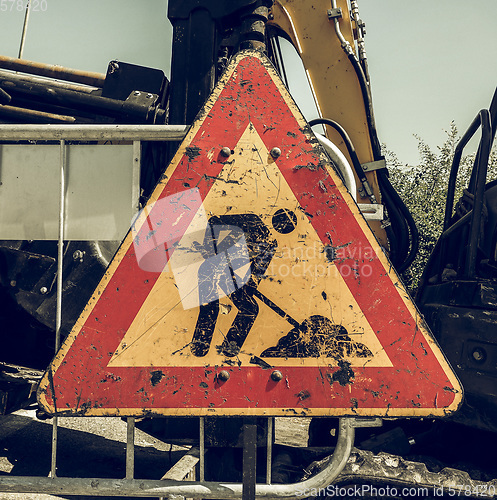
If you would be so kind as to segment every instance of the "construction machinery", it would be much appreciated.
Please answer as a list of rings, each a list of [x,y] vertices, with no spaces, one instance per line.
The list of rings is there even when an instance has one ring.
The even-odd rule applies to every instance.
[[[456,150],[449,186],[443,232],[425,271],[416,302],[465,390],[465,403],[458,383],[395,274],[406,270],[416,257],[418,235],[414,220],[390,183],[375,126],[362,22],[356,1],[185,0],[168,2],[168,16],[174,29],[170,82],[162,71],[112,60],[103,76],[2,57],[0,61],[0,130],[2,165],[15,164],[20,171],[2,181],[5,211],[1,224],[2,363],[1,410],[4,414],[35,403],[37,389],[40,419],[62,414],[145,417],[137,426],[170,442],[192,442],[215,449],[243,448],[242,484],[225,485],[234,478],[201,471],[201,482],[184,485],[156,481],[137,487],[129,477],[120,483],[101,480],[98,494],[161,495],[213,498],[268,496],[309,496],[332,483],[448,487],[477,496],[494,496],[493,468],[453,436],[468,433],[487,440],[495,440],[495,332],[497,303],[496,188],[487,178],[487,166],[497,124],[497,98],[476,117]],[[194,311],[185,330],[193,339],[173,349],[190,361],[167,372],[167,358],[154,365],[154,355],[176,341],[153,336],[145,354],[129,348],[153,330],[182,331],[172,315],[162,324],[163,294],[141,315],[137,295],[151,296],[157,288],[167,289],[170,277],[149,279],[146,274],[166,265],[154,252],[158,248],[178,256],[172,269],[184,309]],[[272,293],[270,264],[305,267],[305,258],[285,252],[281,236],[299,233],[298,237],[315,243],[301,246],[326,272],[309,280],[299,275],[296,284],[311,288],[330,279],[329,269],[338,269],[353,297],[320,284],[319,297],[334,300],[331,319],[310,300],[307,314],[298,318],[298,296],[288,292],[294,281],[281,284],[294,302]],[[256,447],[272,444],[272,417],[290,415],[311,416],[310,447],[334,447],[333,457],[312,466],[321,470],[303,481],[303,469],[326,452],[285,450],[273,460],[287,466],[271,475],[271,452],[266,454],[267,485],[255,484]],[[279,38],[289,40],[301,58],[320,116],[306,124],[280,81],[286,76]],[[177,274],[191,265],[188,254],[208,252],[217,257],[223,251],[231,258],[227,282],[217,275],[221,263],[196,266],[199,281],[216,278],[215,284],[187,307],[191,291],[183,292]],[[463,149],[479,128],[482,135],[469,187],[454,214],[454,186]],[[385,366],[403,355],[412,360],[397,372],[429,381],[396,406],[401,390],[389,394]],[[98,484],[56,479],[54,470],[51,478],[38,483],[11,479],[10,491],[97,492]],[[98,387],[117,387],[118,396],[134,387],[142,399],[122,397],[118,406],[106,396],[67,395],[94,380],[83,372],[85,362],[96,374]],[[337,391],[323,403],[311,403],[321,381],[311,390],[297,384],[299,366],[315,368]],[[251,347],[248,335],[261,326],[262,310],[272,315],[277,341]],[[427,470],[421,456],[446,466],[463,457],[481,472],[477,479],[462,472]],[[247,402],[224,408],[221,393],[235,379],[236,365],[245,378],[238,388]],[[264,403],[256,388],[277,393],[284,386],[299,403]],[[175,217],[189,220],[180,236],[160,241],[160,229]],[[251,181],[258,160],[264,167],[253,182],[258,206],[230,188]],[[269,204],[275,179],[286,177],[273,196],[299,200],[298,211]],[[205,249],[180,250],[195,220],[185,213],[204,214],[193,239]],[[196,377],[203,392],[197,396],[180,379],[186,371]],[[91,331],[123,332],[115,344],[92,337]],[[362,232],[353,246],[342,235],[357,222]],[[394,323],[371,329],[375,317],[390,314]],[[344,389],[362,393],[342,406],[330,401],[344,399]],[[120,368],[146,366],[147,382],[139,370],[127,376]],[[226,326],[226,336],[214,355],[215,334]],[[29,210],[13,209],[23,197],[30,196]],[[186,203],[172,187],[180,183],[189,197]],[[123,337],[141,320],[145,326],[132,337]],[[168,384],[172,392],[162,397],[153,388]],[[47,189],[60,189],[59,200],[47,199]],[[95,349],[96,354],[88,360],[73,353]],[[238,354],[251,350],[248,370]],[[223,177],[232,162],[240,176]],[[238,235],[223,240],[220,235],[238,228]],[[233,192],[235,198],[224,205],[217,201]],[[359,375],[372,365],[377,375]],[[240,108],[253,109],[247,122]],[[360,449],[351,454],[354,433]],[[19,165],[32,165],[25,178]],[[332,219],[343,212],[342,228]],[[139,265],[122,270],[135,257]],[[313,192],[305,179],[317,180]],[[338,310],[350,308],[353,319]],[[163,218],[154,216],[162,203]],[[34,181],[33,168],[43,172]],[[359,262],[369,270],[360,275]],[[287,172],[284,161],[294,162]],[[367,236],[370,227],[377,241]],[[250,274],[239,274],[246,265]]]

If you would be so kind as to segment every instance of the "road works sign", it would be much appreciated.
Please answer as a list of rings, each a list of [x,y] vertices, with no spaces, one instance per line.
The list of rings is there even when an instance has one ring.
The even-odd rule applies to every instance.
[[[352,415],[397,416],[443,415],[458,408],[462,396],[459,384],[353,201],[272,67],[261,54],[245,51],[234,59],[193,126],[143,211],[137,218],[82,315],[46,373],[40,387],[39,401],[46,410],[63,414],[110,415]]]

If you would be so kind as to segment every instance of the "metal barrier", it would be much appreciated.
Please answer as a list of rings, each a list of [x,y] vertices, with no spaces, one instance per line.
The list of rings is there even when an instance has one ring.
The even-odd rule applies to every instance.
[[[162,480],[142,480],[134,478],[135,417],[127,417],[126,474],[124,479],[79,478],[57,477],[58,417],[54,416],[52,428],[52,448],[50,477],[15,476],[0,476],[0,492],[110,496],[159,497],[180,496],[192,498],[293,498],[299,496],[298,492],[326,488],[340,473],[347,463],[354,441],[355,427],[381,426],[381,419],[340,418],[338,441],[334,452],[321,472],[302,482],[293,484],[271,484],[271,475],[273,419],[268,417],[267,460],[266,484],[256,484],[255,475],[249,464],[255,465],[256,435],[254,422],[246,425],[244,440],[244,462],[248,473],[240,484],[209,482],[205,481],[204,417],[200,418],[199,482],[174,480],[170,479],[171,474],[166,474]],[[65,210],[66,162],[67,141],[133,141],[133,161],[140,163],[141,141],[180,141],[187,132],[188,126],[100,125],[77,126],[69,125],[0,125],[0,141],[59,141],[59,189],[57,296],[55,348],[57,352],[60,346],[62,306],[62,276]]]

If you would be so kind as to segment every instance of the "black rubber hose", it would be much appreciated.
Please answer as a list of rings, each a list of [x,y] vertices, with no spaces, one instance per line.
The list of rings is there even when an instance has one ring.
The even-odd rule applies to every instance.
[[[366,77],[362,68],[354,53],[348,53],[348,57],[355,71],[358,78],[365,107],[368,128],[373,151],[374,159],[378,161],[381,157],[381,149],[373,117],[372,99],[371,98],[369,86],[367,82]]]
[[[393,219],[398,219],[396,206],[399,208],[401,216],[405,219],[411,240],[410,250],[403,256],[404,250],[400,248],[398,254],[399,261],[396,266],[399,272],[403,272],[413,261],[419,247],[419,234],[414,219],[396,191],[393,189],[386,173],[379,170],[377,175],[381,192],[388,190],[392,198],[393,205],[385,203],[388,212],[394,225]],[[378,160],[382,157],[381,152],[381,148],[374,123],[372,107],[372,102],[369,87],[364,72],[358,60],[353,52],[347,52],[348,56],[358,78],[360,85],[365,107],[368,126],[373,152],[374,159]],[[401,227],[397,228],[393,227],[393,232],[400,231],[405,232],[406,226],[402,222]],[[397,243],[402,243],[406,235],[402,233],[402,240]],[[397,254],[397,252],[392,252],[392,254]],[[404,247],[404,243],[400,246]],[[409,249],[409,243],[407,245]]]
[[[394,232],[391,222],[388,217],[384,226],[385,231],[387,235],[388,242],[390,243],[389,257],[390,261],[395,267],[394,263],[398,261],[397,252],[398,245],[397,238]]]
[[[386,208],[389,219],[390,219],[392,230],[396,237],[395,258],[390,257],[392,262],[396,269],[400,271],[404,264],[409,252],[409,234],[408,225],[397,206],[395,195],[396,193],[390,183],[385,183],[379,180],[384,174],[379,173],[379,170],[377,173],[383,202]]]
[[[346,131],[340,124],[333,120],[324,118],[310,120],[309,125],[312,127],[316,125],[327,125],[332,127],[339,133],[347,148],[352,164],[357,176],[363,187],[369,197],[373,196],[372,203],[376,202],[374,195],[367,179],[352,142]]]
[[[411,215],[399,196],[392,186],[388,178],[387,174],[380,169],[377,173],[378,180],[391,225],[386,227],[387,236],[390,243],[390,258],[394,266],[402,273],[413,261],[417,252],[419,241],[418,232],[414,221]],[[333,120],[324,118],[311,120],[308,124],[312,127],[319,124],[328,125],[334,128],[340,135],[346,146],[352,162],[355,171],[361,183],[369,185],[352,142],[350,138],[343,127]],[[409,245],[409,238],[411,235],[411,245]]]
[[[389,182],[382,193],[390,221],[390,224],[385,228],[390,245],[390,260],[396,268],[403,265],[403,260],[407,257],[409,246],[409,234],[407,226],[401,214],[396,208],[392,198],[395,193],[393,188]],[[336,122],[329,119],[322,118],[309,121],[310,127],[320,124],[328,125],[334,128],[341,136],[346,146],[350,156],[356,173],[361,183],[369,185],[352,142],[350,138],[343,127]]]
[[[390,183],[387,173],[381,170],[378,170],[377,174],[381,192],[386,192],[390,193],[391,200],[394,206],[400,210],[400,213],[406,224],[409,232],[410,244],[410,249],[408,244],[408,251],[399,264],[398,264],[397,269],[399,272],[403,272],[411,265],[415,258],[419,248],[419,233],[415,222],[411,214],[397,192]]]
[[[388,212],[393,220],[392,214],[397,212],[397,207],[400,212],[400,216],[405,219],[405,223],[401,223],[400,227],[396,230],[402,231],[402,238],[400,242],[403,248],[399,249],[398,256],[400,260],[396,266],[399,272],[403,272],[413,261],[416,256],[419,246],[419,234],[414,220],[412,216],[402,200],[391,184],[386,173],[379,170],[377,174],[381,192],[388,191],[393,205],[385,203]],[[348,56],[356,72],[360,84],[365,106],[374,159],[377,160],[382,157],[381,150],[373,118],[371,96],[364,72],[354,53],[349,53]],[[407,229],[410,234],[411,244],[409,250],[409,241],[407,240],[407,249],[406,251],[403,241],[406,236],[405,232]]]
[[[376,172],[380,189],[391,224],[385,228],[390,245],[390,259],[399,272],[403,272],[413,261],[419,247],[419,234],[414,219],[396,191],[389,181],[387,172],[381,169]],[[381,151],[373,116],[372,101],[369,87],[366,77],[358,59],[352,51],[345,51],[356,73],[360,86],[365,108],[368,128],[374,160],[382,159]],[[350,139],[346,141],[341,133],[358,176],[362,183],[358,170],[364,174]],[[320,120],[332,127],[332,120],[326,123],[325,118]],[[349,149],[349,143],[354,152],[355,160]],[[311,123],[320,123],[314,119]],[[334,127],[339,132],[338,128]]]

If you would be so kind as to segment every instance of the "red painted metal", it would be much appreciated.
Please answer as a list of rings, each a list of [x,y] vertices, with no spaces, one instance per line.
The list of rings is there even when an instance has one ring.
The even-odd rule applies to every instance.
[[[241,136],[251,122],[269,151],[276,146],[283,152],[275,162],[324,246],[344,249],[334,263],[393,366],[356,366],[330,359],[317,358],[314,366],[291,366],[272,358],[264,358],[271,368],[253,364],[220,363],[206,366],[150,366],[108,367],[109,362],[161,273],[140,268],[130,232],[83,315],[44,377],[39,394],[39,402],[49,411],[64,414],[107,415],[248,415],[302,415],[441,416],[457,409],[463,397],[457,380],[378,246],[366,254],[360,249],[371,248],[373,238],[353,202],[334,173],[325,163],[320,149],[272,68],[258,53],[249,52],[239,55],[195,123],[180,152],[160,183],[153,197],[160,200],[184,191],[185,185],[198,188],[201,198],[206,197],[228,159],[208,152],[219,152],[224,147],[235,149]],[[158,219],[151,208],[148,224],[152,227]],[[371,267],[367,275],[357,272],[364,263]],[[281,380],[270,378],[274,370],[282,372]],[[227,381],[217,377],[222,370],[229,372]],[[165,336],[174,334],[165,330]]]

